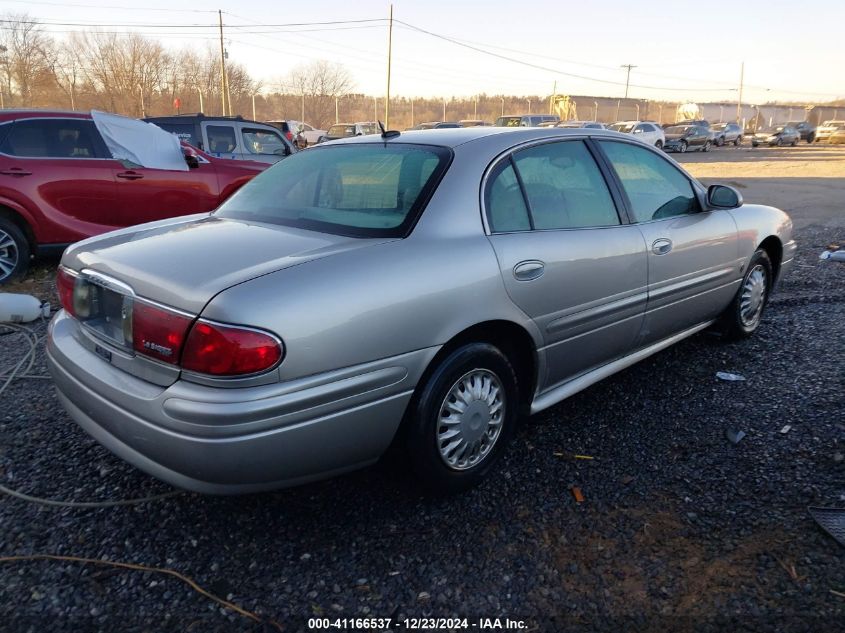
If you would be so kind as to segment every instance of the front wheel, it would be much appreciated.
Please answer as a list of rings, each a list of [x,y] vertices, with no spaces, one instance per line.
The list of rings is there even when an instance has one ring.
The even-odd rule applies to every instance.
[[[793,140],[791,144],[792,147],[796,147],[798,145],[799,141],[799,139],[797,138]]]
[[[655,147],[658,149],[662,149],[663,147],[663,141],[659,140],[657,140],[655,144]]]
[[[23,275],[28,270],[30,255],[30,246],[23,231],[12,221],[4,217],[0,217],[0,285],[14,280]]]
[[[776,142],[776,146],[778,147],[782,147],[783,146],[783,142],[782,138],[778,138]]]
[[[688,145],[686,141],[681,141],[678,147],[678,151],[681,153],[685,153],[687,150]]]
[[[711,148],[711,143],[709,140],[705,142],[703,148],[702,147],[703,152],[709,152]]]
[[[737,136],[737,137],[733,142],[733,143],[735,147],[739,147],[740,146],[742,141],[742,137],[741,136]]]
[[[716,143],[717,147],[721,147],[725,144],[725,140],[724,137],[719,137],[716,139]]]
[[[730,339],[741,339],[751,335],[758,329],[772,286],[773,280],[772,265],[768,254],[762,249],[757,249],[751,258],[739,288],[733,300],[721,317],[723,335]]]
[[[476,486],[489,474],[504,452],[513,432],[518,413],[518,388],[515,372],[507,357],[495,346],[485,343],[471,343],[457,349],[441,361],[412,402],[405,428],[404,447],[414,472],[425,487],[441,493],[453,493]]]

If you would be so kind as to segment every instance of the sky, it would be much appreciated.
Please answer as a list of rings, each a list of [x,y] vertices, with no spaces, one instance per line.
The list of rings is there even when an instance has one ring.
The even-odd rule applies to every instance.
[[[626,64],[631,64],[629,97],[673,101],[736,101],[744,61],[744,103],[787,101],[811,104],[845,97],[845,46],[841,46],[845,4],[842,0],[810,0],[801,4],[776,0],[712,0],[702,3],[680,0],[647,0],[637,3],[620,0],[529,0],[395,0],[391,95],[410,97],[466,97],[478,94],[549,95],[556,85],[557,94],[621,97],[625,94]],[[147,0],[133,5],[123,0],[0,0],[0,13],[27,13],[62,38],[68,30],[86,28],[69,24],[99,24],[102,31],[136,31],[174,48],[218,46],[217,9],[223,10],[225,40],[230,59],[244,65],[266,88],[276,90],[291,68],[318,58],[343,64],[354,78],[356,92],[381,96],[386,92],[389,2],[378,0],[317,0],[294,2],[275,0],[217,0],[215,6],[171,0]]]

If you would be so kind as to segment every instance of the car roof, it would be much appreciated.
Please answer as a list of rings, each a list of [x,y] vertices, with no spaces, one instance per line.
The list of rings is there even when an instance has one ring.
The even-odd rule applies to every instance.
[[[10,121],[25,118],[70,118],[91,119],[90,112],[83,112],[70,110],[50,109],[40,109],[32,108],[30,109],[6,109],[0,110],[0,121]]]
[[[484,138],[498,136],[503,149],[518,144],[535,140],[573,137],[596,136],[619,138],[619,133],[602,129],[562,128],[512,127],[478,126],[465,128],[442,128],[427,130],[411,130],[398,133],[385,139],[376,134],[367,135],[330,142],[330,145],[380,142],[381,143],[407,143],[438,146],[454,148]]]

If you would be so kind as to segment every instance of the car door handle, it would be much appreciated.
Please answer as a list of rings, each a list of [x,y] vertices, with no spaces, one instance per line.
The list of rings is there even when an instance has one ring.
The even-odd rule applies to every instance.
[[[514,278],[520,281],[528,281],[536,279],[543,275],[544,271],[544,262],[537,260],[526,260],[516,264],[513,269],[513,274]]]
[[[128,171],[122,172],[116,174],[118,178],[129,180],[136,180],[141,179],[144,177],[142,174],[132,171]]]
[[[4,175],[15,176],[27,176],[32,175],[32,172],[24,170],[23,168],[13,167],[6,170],[0,171],[0,174]]]
[[[667,238],[659,238],[652,243],[652,250],[655,254],[660,255],[664,255],[669,253],[672,249],[673,245],[671,240]]]

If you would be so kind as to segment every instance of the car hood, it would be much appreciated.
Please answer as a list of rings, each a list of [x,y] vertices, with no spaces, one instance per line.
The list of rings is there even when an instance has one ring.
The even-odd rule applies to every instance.
[[[221,291],[254,278],[320,258],[389,241],[396,238],[372,239],[354,238],[292,228],[205,215],[187,222],[144,225],[90,239],[69,248],[62,260],[62,264],[75,270],[91,269],[128,284],[137,295],[198,315],[209,301]]]

